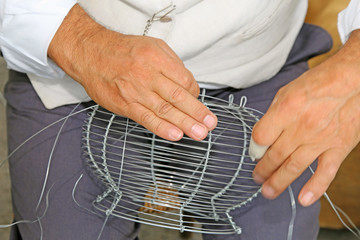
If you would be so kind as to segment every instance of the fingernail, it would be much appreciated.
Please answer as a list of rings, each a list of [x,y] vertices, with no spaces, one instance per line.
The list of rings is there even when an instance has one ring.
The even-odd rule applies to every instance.
[[[208,132],[206,128],[198,124],[196,124],[192,127],[191,131],[197,138],[202,139],[206,136]]]
[[[253,178],[256,183],[261,184],[265,182],[265,179],[259,175],[254,173],[253,174]]]
[[[301,198],[301,204],[304,206],[309,206],[313,203],[314,195],[312,192],[308,192],[304,194]]]
[[[204,118],[203,123],[210,129],[212,129],[216,123],[216,119],[211,115],[208,115]]]
[[[171,139],[177,141],[175,140],[180,140],[180,139],[182,136],[182,132],[179,130],[175,128],[172,128],[171,130],[170,128],[169,135]]]
[[[265,198],[269,198],[270,199],[274,198],[274,196],[275,192],[273,188],[269,186],[263,186],[262,191],[262,193]]]

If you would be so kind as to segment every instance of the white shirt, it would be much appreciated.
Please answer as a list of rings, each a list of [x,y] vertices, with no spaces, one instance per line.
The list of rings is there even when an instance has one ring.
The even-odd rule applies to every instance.
[[[41,76],[48,77],[62,77],[65,73],[47,57],[47,50],[52,38],[69,11],[77,1],[75,0],[0,0],[0,47],[9,68],[26,73],[32,73]]]
[[[173,12],[174,21],[167,25],[153,25],[148,35],[163,38],[183,60],[186,66],[193,72],[195,77],[199,82],[217,84],[236,87],[247,87],[268,79],[278,71],[284,63],[302,23],[307,7],[305,0],[300,1],[282,0],[265,1],[199,0],[183,0],[176,3],[178,12]],[[47,49],[51,40],[66,14],[76,2],[75,0],[0,0],[0,46],[9,68],[28,74],[35,89],[47,108],[52,108],[66,104],[89,100],[88,96],[82,87],[68,76],[47,57]],[[114,28],[124,33],[135,34],[142,34],[147,19],[155,12],[167,5],[169,1],[159,0],[146,1],[138,0],[127,0],[112,2],[119,7],[115,12],[112,5],[110,9],[98,8],[113,0],[86,0],[80,1],[86,10],[105,26]],[[279,23],[290,22],[284,30],[275,27],[269,31],[283,35],[265,33],[260,27],[250,25],[262,21],[251,21],[252,17],[256,17],[256,8],[263,12],[268,9],[284,11],[273,19]],[[345,40],[352,30],[359,28],[359,0],[353,0],[347,11],[343,12],[339,20],[339,31]],[[200,21],[199,27],[208,27],[204,29],[206,38],[181,38],[177,40],[184,32],[188,35],[194,32],[199,35],[199,29],[193,29],[188,27],[194,25],[195,21]],[[201,22],[202,16],[207,8],[217,8],[216,22]],[[241,47],[233,43],[235,37],[226,38],[237,33],[249,33],[249,36],[241,36]],[[146,10],[136,14],[136,22],[130,14],[140,4]],[[274,8],[278,2],[287,3],[291,12],[280,7]],[[239,21],[247,18],[239,18],[240,14],[250,14],[243,26]],[[233,15],[236,4],[242,4],[246,6],[245,10],[240,8]],[[223,25],[225,19],[239,24],[237,25]],[[247,31],[235,31],[242,27],[250,26]],[[275,37],[261,42],[259,38],[274,36]],[[110,11],[111,14],[102,15],[101,11]],[[119,14],[119,10],[124,9],[130,5],[128,9]],[[220,31],[224,26],[228,27],[227,31]],[[258,33],[251,33],[253,29],[259,29]],[[268,49],[256,51],[264,46]],[[247,56],[243,58],[235,58],[239,56]],[[113,16],[105,19],[104,16]]]
[[[351,32],[355,30],[360,29],[360,0],[351,0],[347,8],[342,11],[338,16],[338,29],[342,43],[345,43],[349,37]]]

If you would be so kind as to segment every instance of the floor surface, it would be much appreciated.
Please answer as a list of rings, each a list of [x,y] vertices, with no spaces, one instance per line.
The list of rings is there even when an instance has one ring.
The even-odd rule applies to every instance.
[[[5,106],[3,102],[2,94],[0,94],[0,164],[6,163],[0,167],[0,224],[8,224],[12,222],[11,200],[10,193],[10,185],[8,168],[6,160],[7,154],[5,112]],[[173,240],[182,239],[178,231],[147,226],[143,225],[141,231],[139,238],[141,240]],[[357,239],[347,230],[335,230],[321,229],[318,240],[353,240]],[[1,57],[0,60],[0,92],[3,93],[3,89],[6,81],[7,81],[7,72],[5,63]],[[9,228],[0,228],[0,240],[8,240]],[[201,235],[192,233],[187,240],[202,240]]]

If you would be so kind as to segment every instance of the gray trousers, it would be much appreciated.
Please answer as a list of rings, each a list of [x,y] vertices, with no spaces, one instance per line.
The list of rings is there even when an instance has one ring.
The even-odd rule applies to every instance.
[[[60,128],[62,127],[62,122],[53,125],[34,137],[13,154],[9,161],[11,176],[13,207],[15,217],[14,221],[40,219],[40,222],[19,224],[12,228],[10,240],[28,239],[40,239],[42,233],[43,239],[59,240],[70,239],[84,240],[97,239],[103,225],[105,216],[96,215],[84,209],[92,209],[92,200],[104,191],[104,187],[93,179],[86,166],[81,146],[82,127],[87,116],[85,111],[68,118],[54,147],[54,143]],[[242,96],[248,97],[247,106],[265,112],[279,88],[296,78],[307,70],[307,60],[311,57],[327,51],[331,46],[331,39],[325,31],[317,27],[305,23],[284,66],[276,76],[265,82],[246,89],[236,89],[230,88],[215,90],[208,90],[206,94],[217,98],[228,99],[229,94],[233,94],[237,103]],[[69,105],[50,110],[45,108],[36,94],[25,74],[10,71],[9,80],[5,90],[5,95],[7,102],[8,145],[10,153],[28,138],[45,127],[66,116],[74,109],[74,105]],[[289,193],[285,192],[272,202],[258,195],[251,203],[235,211],[234,221],[243,229],[242,235],[203,235],[204,239],[278,240],[287,239],[289,225],[292,215]],[[307,240],[316,239],[318,232],[318,224],[319,202],[307,208],[297,205],[293,236],[293,240]],[[113,239],[126,240],[135,239],[139,228],[139,224],[118,218],[110,217],[101,235],[101,239]],[[307,171],[291,185],[296,197],[302,186],[309,178],[311,173]],[[73,198],[73,189],[81,173],[83,176],[77,187],[76,194],[77,204]],[[77,107],[76,111],[83,109],[95,103],[83,103]],[[36,208],[42,191],[44,194],[38,208]],[[44,179],[48,180],[43,191]]]

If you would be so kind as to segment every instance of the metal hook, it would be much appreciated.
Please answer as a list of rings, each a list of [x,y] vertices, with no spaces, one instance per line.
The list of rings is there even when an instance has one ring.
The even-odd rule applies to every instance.
[[[230,94],[229,97],[229,106],[233,106],[234,99],[234,95],[232,94]]]
[[[167,16],[176,9],[176,5],[170,4],[170,5],[153,14],[151,19],[148,20],[143,33],[143,36],[146,36],[148,33],[153,22],[158,21],[165,22],[169,22],[173,20]],[[165,12],[162,16],[157,16],[161,13],[168,9],[171,8],[169,11]]]
[[[247,97],[246,96],[242,96],[240,100],[240,102],[239,106],[243,108],[246,106],[247,101]]]

